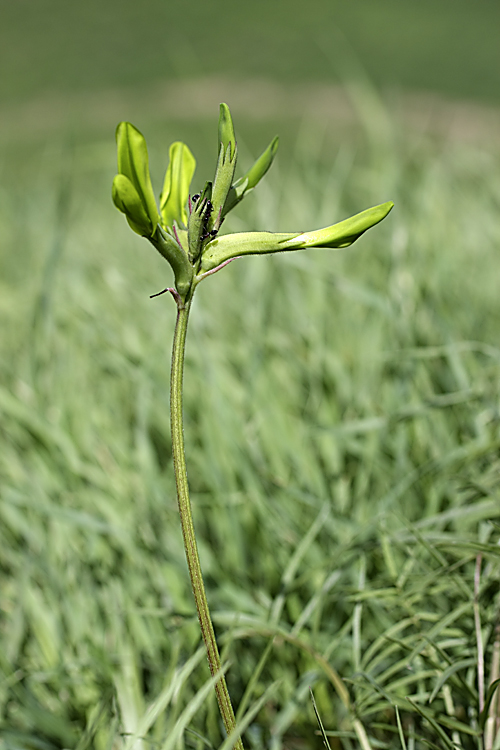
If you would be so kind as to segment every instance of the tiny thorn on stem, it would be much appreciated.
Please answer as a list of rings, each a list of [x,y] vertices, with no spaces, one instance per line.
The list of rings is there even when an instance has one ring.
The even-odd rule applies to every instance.
[[[176,289],[172,288],[166,288],[161,291],[152,295],[150,295],[150,299],[160,296],[167,292],[171,294],[179,308],[185,307],[184,306],[182,299]]]

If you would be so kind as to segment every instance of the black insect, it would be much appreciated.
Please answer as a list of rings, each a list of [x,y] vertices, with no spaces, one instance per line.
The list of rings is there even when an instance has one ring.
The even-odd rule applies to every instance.
[[[200,238],[202,242],[203,241],[208,238],[212,236],[213,231],[208,230],[208,223],[213,210],[213,205],[211,201],[207,199],[204,211],[203,220],[202,233]]]
[[[212,238],[212,239],[216,237],[218,233],[218,230],[214,229],[209,231],[208,231],[201,236],[201,241],[204,241],[205,239]]]

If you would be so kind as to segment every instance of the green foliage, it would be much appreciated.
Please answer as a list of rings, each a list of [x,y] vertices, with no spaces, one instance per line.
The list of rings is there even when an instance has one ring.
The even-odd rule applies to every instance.
[[[399,132],[390,142],[343,146],[325,161],[318,132],[302,132],[292,166],[277,163],[266,181],[227,220],[229,232],[325,225],[332,212],[344,217],[386,193],[397,201],[398,213],[360,240],[355,252],[331,256],[320,249],[237,261],[199,290],[193,308],[186,378],[186,433],[195,515],[209,595],[236,705],[250,685],[242,716],[252,716],[244,738],[249,748],[321,747],[308,688],[313,688],[319,714],[333,749],[358,747],[360,730],[341,697],[336,675],[372,748],[448,748],[450,741],[475,750],[484,719],[479,703],[475,600],[479,605],[486,688],[494,675],[498,638],[500,445],[498,412],[500,372],[498,274],[500,155],[424,138],[407,143]],[[109,147],[81,145],[73,153],[30,160],[30,189],[5,176],[0,197],[1,280],[0,515],[1,741],[7,749],[161,747],[178,739],[185,748],[223,742],[191,597],[178,522],[171,463],[166,375],[173,322],[172,300],[147,298],[164,284],[165,263],[146,249],[109,208]],[[484,690],[485,703],[498,712],[498,695]],[[495,732],[495,715],[485,719],[485,738]],[[476,592],[477,553],[483,554]],[[26,223],[20,244],[20,216]]]

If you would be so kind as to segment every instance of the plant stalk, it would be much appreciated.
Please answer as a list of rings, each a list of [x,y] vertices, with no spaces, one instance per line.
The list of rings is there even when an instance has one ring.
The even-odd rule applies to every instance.
[[[178,504],[185,550],[200,627],[207,652],[209,667],[212,675],[221,674],[215,685],[217,700],[226,731],[228,735],[236,728],[235,717],[225,678],[221,671],[221,662],[207,600],[199,558],[190,502],[184,446],[182,401],[183,397],[183,376],[186,334],[191,303],[190,299],[185,305],[177,298],[177,318],[173,342],[170,390],[170,408],[172,447]],[[244,750],[240,737],[233,746],[238,750]]]

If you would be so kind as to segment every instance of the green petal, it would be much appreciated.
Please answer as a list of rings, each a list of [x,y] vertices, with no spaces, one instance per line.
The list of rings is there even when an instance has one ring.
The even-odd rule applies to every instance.
[[[112,198],[115,205],[121,212],[125,214],[129,224],[134,231],[140,235],[150,237],[154,230],[154,228],[150,218],[147,214],[140,196],[131,181],[124,174],[120,174],[115,176],[112,187]]]
[[[172,227],[175,220],[178,225],[186,226],[188,219],[186,205],[189,195],[189,189],[196,166],[196,162],[189,148],[183,142],[175,142],[170,146],[169,155],[169,164],[166,172],[163,189],[160,199],[160,209],[165,227]]]
[[[118,125],[116,134],[118,157],[118,172],[127,177],[133,185],[138,194],[154,227],[158,223],[159,217],[150,177],[147,148],[143,135],[130,122],[123,122]]]

